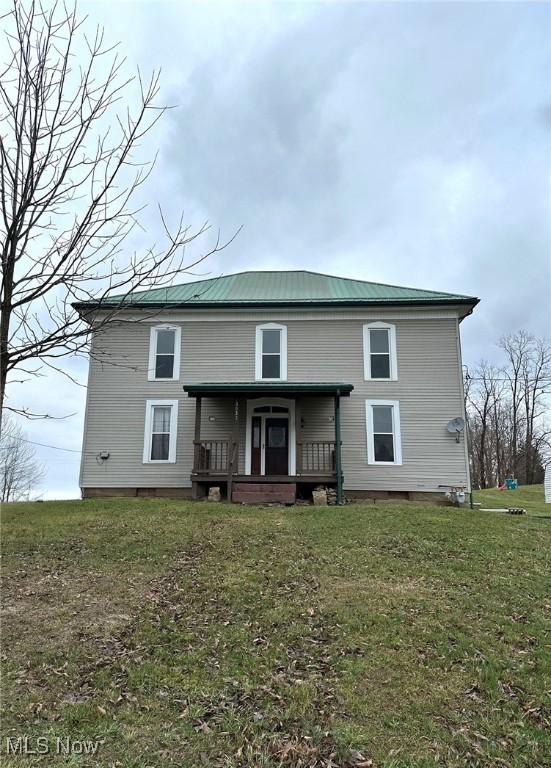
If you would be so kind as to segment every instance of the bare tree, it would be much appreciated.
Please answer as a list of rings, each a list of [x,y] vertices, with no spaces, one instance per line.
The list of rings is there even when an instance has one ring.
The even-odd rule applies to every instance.
[[[511,438],[511,471],[515,478],[518,474],[519,442],[519,436],[522,430],[521,419],[521,411],[524,394],[523,387],[523,375],[528,364],[533,336],[522,330],[514,334],[509,334],[501,338],[499,345],[506,355],[506,364],[504,371],[510,388],[510,402],[512,433]]]
[[[546,429],[538,433],[538,426],[546,413],[546,400],[551,390],[551,346],[546,340],[533,338],[530,345],[529,352],[524,362],[522,376],[523,397],[525,430],[525,471],[527,484],[534,483],[538,457],[540,460],[551,433]]]
[[[492,479],[492,484],[496,484],[503,479],[507,470],[507,448],[509,440],[509,422],[507,408],[507,401],[505,397],[505,390],[506,386],[502,370],[496,369],[497,374],[494,378],[493,385],[493,400],[491,412],[491,430],[492,442],[490,450],[492,455],[495,469]]]
[[[472,378],[467,391],[467,413],[471,416],[469,426],[472,449],[476,454],[476,460],[473,474],[475,482],[482,487],[486,487],[494,474],[493,458],[494,454],[492,443],[495,443],[495,417],[498,409],[499,385],[498,387],[499,370],[482,360],[474,372],[474,380],[477,386],[472,386]]]
[[[185,248],[209,229],[207,222],[193,231],[181,218],[172,230],[159,207],[162,241],[133,254],[122,253],[130,232],[139,231],[137,193],[150,174],[153,163],[140,163],[134,158],[141,141],[166,110],[155,103],[160,88],[157,72],[144,82],[139,73],[135,80],[123,77],[124,60],[104,42],[104,32],[98,28],[88,38],[74,8],[55,3],[48,9],[36,1],[13,0],[12,8],[3,18],[5,32],[0,52],[0,252],[2,264],[0,338],[0,416],[7,385],[40,373],[42,366],[56,367],[58,358],[85,351],[92,328],[72,307],[72,303],[92,299],[105,311],[95,316],[95,331],[116,320],[127,296],[138,288],[165,285],[222,247],[218,236],[205,253],[194,258],[185,257]],[[134,111],[121,105],[121,99],[135,90],[139,96]],[[115,302],[106,299],[115,294],[119,297]],[[18,370],[23,378],[12,378]]]
[[[473,483],[481,488],[503,482],[505,475],[512,474],[522,483],[531,484],[542,481],[543,466],[551,459],[551,427],[549,423],[549,401],[551,394],[551,345],[548,339],[538,339],[523,330],[502,338],[499,345],[505,353],[505,363],[499,368],[482,363],[466,376],[466,399],[471,451],[471,464]]]
[[[37,459],[32,444],[28,442],[22,429],[8,413],[3,413],[3,426],[0,438],[0,501],[5,502],[29,499],[32,493],[40,483],[45,474],[43,466]]]

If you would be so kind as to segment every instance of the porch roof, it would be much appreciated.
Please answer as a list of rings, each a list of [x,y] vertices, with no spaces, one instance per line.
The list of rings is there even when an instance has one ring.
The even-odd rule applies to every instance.
[[[221,382],[188,384],[183,386],[184,391],[191,397],[206,396],[233,396],[237,394],[245,396],[273,395],[282,394],[294,396],[301,395],[320,396],[334,395],[349,396],[353,388],[353,384],[322,382],[278,382]]]

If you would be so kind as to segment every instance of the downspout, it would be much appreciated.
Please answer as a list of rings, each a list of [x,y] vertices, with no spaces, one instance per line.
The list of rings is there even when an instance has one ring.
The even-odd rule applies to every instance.
[[[340,390],[337,390],[335,397],[335,456],[337,487],[337,505],[343,505],[343,478],[342,467],[341,444],[340,402]]]

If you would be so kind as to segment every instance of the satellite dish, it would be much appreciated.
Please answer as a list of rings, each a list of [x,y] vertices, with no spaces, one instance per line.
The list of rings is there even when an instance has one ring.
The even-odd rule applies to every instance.
[[[456,434],[456,441],[459,442],[459,434],[464,430],[465,426],[465,420],[461,417],[455,417],[448,422],[447,427],[447,431],[452,434]]]

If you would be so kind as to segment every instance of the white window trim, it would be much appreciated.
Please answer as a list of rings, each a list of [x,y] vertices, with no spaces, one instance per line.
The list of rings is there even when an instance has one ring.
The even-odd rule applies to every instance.
[[[264,424],[265,418],[277,417],[288,418],[289,423],[288,436],[289,444],[288,459],[289,475],[296,475],[296,436],[295,413],[295,400],[293,399],[267,397],[247,400],[246,425],[245,454],[245,475],[251,475],[252,465],[252,419],[254,415],[261,417],[262,425],[261,441],[264,441]],[[283,413],[279,414],[266,413],[262,414],[254,414],[254,409],[262,405],[281,406],[288,407],[288,414]],[[261,448],[261,475],[265,475],[265,448]]]
[[[402,465],[401,432],[400,409],[398,400],[366,400],[366,423],[367,445],[367,462],[369,465],[382,466],[389,466]],[[373,420],[373,406],[392,406],[393,429],[394,445],[394,462],[387,462],[375,461],[374,437]]]
[[[177,428],[178,418],[178,400],[146,400],[143,459],[143,464],[167,464],[176,463]],[[167,460],[154,460],[150,458],[151,454],[152,429],[153,423],[152,414],[155,406],[168,406],[172,407],[170,423],[169,455]]]
[[[255,347],[255,381],[283,381],[287,380],[287,326],[275,323],[268,323],[256,326]],[[281,344],[280,349],[280,378],[262,378],[262,332],[265,330],[280,330],[280,340]]]
[[[173,325],[164,324],[151,327],[150,332],[149,357],[148,366],[148,380],[161,382],[164,381],[178,381],[180,378],[180,359],[181,337],[181,327]],[[155,374],[156,370],[157,338],[157,332],[161,330],[175,330],[174,357],[173,376],[170,378],[156,378]]]
[[[396,347],[396,325],[384,322],[372,322],[363,325],[364,367],[364,379],[376,381],[394,381],[398,380],[398,373]],[[371,376],[370,329],[388,329],[389,335],[390,378],[376,378]]]

